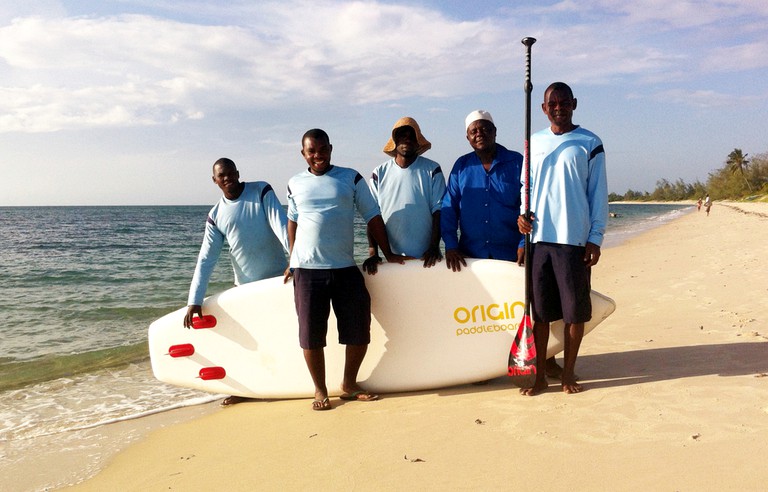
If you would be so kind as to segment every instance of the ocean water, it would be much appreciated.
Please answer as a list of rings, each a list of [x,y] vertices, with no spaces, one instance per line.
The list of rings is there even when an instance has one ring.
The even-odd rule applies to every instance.
[[[694,205],[666,204],[609,204],[609,211],[611,215],[608,220],[606,234],[604,239],[603,248],[608,248],[616,246],[631,237],[680,217],[695,210]]]
[[[8,477],[14,466],[39,453],[67,452],[81,446],[92,446],[94,459],[98,463],[100,445],[83,439],[83,432],[106,424],[206,402],[222,397],[167,385],[153,379],[147,353],[147,328],[153,320],[184,306],[199,247],[208,206],[149,206],[145,207],[0,207],[0,314],[3,320],[0,347],[0,477]],[[615,246],[627,238],[694,210],[690,205],[612,205],[605,246]],[[230,264],[223,255],[209,285],[208,295],[231,287],[233,281]],[[362,221],[357,224],[355,255],[361,262],[367,250]],[[40,483],[39,490],[72,482],[73,478],[65,477],[58,483]],[[76,479],[93,471],[93,459]]]

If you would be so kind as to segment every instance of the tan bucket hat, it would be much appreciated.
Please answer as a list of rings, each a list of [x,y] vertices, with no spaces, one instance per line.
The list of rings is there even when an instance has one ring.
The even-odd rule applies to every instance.
[[[418,124],[412,117],[403,117],[398,120],[393,127],[392,131],[392,135],[394,135],[394,131],[399,128],[405,126],[410,126],[415,130],[418,147],[417,154],[420,155],[430,149],[432,145],[422,134]],[[383,150],[383,152],[392,157],[396,157],[395,144],[392,136],[391,135]]]

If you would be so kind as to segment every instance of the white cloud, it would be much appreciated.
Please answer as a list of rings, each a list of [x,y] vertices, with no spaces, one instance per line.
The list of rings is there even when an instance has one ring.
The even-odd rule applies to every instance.
[[[8,22],[16,18],[30,16],[34,15],[57,16],[65,15],[65,10],[59,0],[4,0],[0,5],[0,23]]]
[[[765,98],[765,95],[741,95],[737,96],[713,90],[708,90],[702,89],[698,90],[688,89],[671,89],[673,90],[662,91],[652,94],[649,98],[660,103],[670,102],[671,101],[680,102],[692,107],[704,109],[732,107],[735,104],[747,105],[756,103]]]
[[[41,132],[90,127],[170,124],[228,110],[256,110],[328,104],[342,105],[397,104],[410,98],[448,98],[505,92],[521,73],[524,53],[518,39],[531,33],[540,38],[534,49],[534,75],[542,80],[563,79],[582,84],[604,84],[631,79],[633,84],[685,79],[696,69],[765,67],[768,50],[762,42],[734,40],[728,44],[712,40],[706,45],[690,47],[672,44],[648,29],[713,24],[718,19],[740,20],[749,7],[759,9],[762,2],[681,2],[659,8],[663,0],[644,0],[632,3],[604,0],[595,0],[588,9],[569,1],[535,9],[536,15],[522,16],[518,7],[506,17],[494,16],[472,21],[456,20],[428,8],[372,2],[303,1],[232,4],[226,19],[238,18],[233,25],[216,25],[218,5],[195,2],[197,17],[209,19],[206,24],[142,15],[87,16],[20,16],[0,28],[0,131]],[[765,33],[754,23],[740,33]],[[570,16],[578,16],[568,24],[559,21]],[[721,37],[726,30],[710,26]],[[171,9],[173,4],[158,4],[158,8]],[[712,60],[701,68],[702,59]]]
[[[622,0],[593,0],[591,7],[601,13],[611,13],[620,16],[625,23],[652,25],[662,29],[699,27],[714,24],[721,24],[735,18],[740,19],[745,22],[750,20],[759,22],[759,18],[768,15],[768,3],[763,0],[682,0],[671,1],[665,0],[636,0],[629,2]],[[647,32],[648,37],[654,36],[655,32]],[[589,8],[585,5],[580,4],[581,9]]]
[[[312,5],[308,15],[296,15],[296,9],[266,7],[264,11],[238,26],[205,26],[135,15],[108,17],[50,18],[34,17],[18,18],[0,30],[0,58],[7,64],[4,93],[9,96],[0,105],[5,114],[0,131],[52,131],[71,126],[155,124],[178,119],[178,114],[202,114],[220,107],[259,108],[342,99],[354,104],[392,100],[413,96],[449,96],[464,93],[473,83],[474,71],[489,71],[489,62],[482,55],[503,44],[503,31],[485,22],[454,22],[425,10],[368,3],[330,4]]]
[[[759,42],[749,43],[732,46],[714,48],[707,59],[702,65],[702,70],[707,71],[738,71],[768,68],[768,41],[761,41]]]

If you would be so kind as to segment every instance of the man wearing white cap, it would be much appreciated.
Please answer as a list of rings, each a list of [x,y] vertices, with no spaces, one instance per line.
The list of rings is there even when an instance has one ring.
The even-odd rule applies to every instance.
[[[424,263],[424,267],[430,267],[442,259],[439,245],[440,239],[440,214],[445,186],[445,179],[439,164],[420,155],[431,148],[431,144],[422,134],[418,124],[412,117],[403,117],[396,122],[383,152],[393,157],[373,170],[369,186],[380,207],[392,253],[410,258],[420,258]],[[369,233],[369,259],[364,262],[363,269],[374,274],[381,259],[378,255],[378,245]]]
[[[478,258],[491,258],[522,263],[524,242],[517,225],[517,217],[520,205],[520,194],[519,183],[524,156],[496,143],[496,129],[490,112],[479,110],[470,113],[465,119],[466,137],[473,150],[456,161],[450,174],[441,212],[441,234],[444,242],[447,267],[455,271],[460,271],[462,266],[466,266],[465,257]]]
[[[520,183],[523,161],[523,155],[496,143],[497,131],[490,112],[476,109],[465,118],[466,137],[474,151],[459,158],[451,170],[441,212],[441,233],[445,246],[446,266],[456,272],[466,265],[465,257],[476,258],[491,258],[522,263],[524,259],[524,236],[520,233],[517,220],[521,204]],[[560,378],[563,370],[552,357],[546,360],[546,376]]]

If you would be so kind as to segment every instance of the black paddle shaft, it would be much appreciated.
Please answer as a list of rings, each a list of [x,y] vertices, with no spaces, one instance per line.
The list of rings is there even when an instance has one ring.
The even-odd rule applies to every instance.
[[[526,46],[526,63],[524,88],[526,96],[525,107],[525,139],[524,154],[525,194],[524,198],[525,202],[525,217],[531,221],[530,198],[530,148],[531,126],[531,95],[533,87],[531,79],[531,48],[537,39],[530,37],[524,37],[521,42]],[[531,236],[529,232],[525,237],[524,263],[525,265],[525,315],[530,316],[531,290]]]

